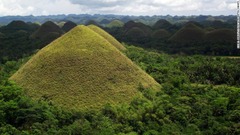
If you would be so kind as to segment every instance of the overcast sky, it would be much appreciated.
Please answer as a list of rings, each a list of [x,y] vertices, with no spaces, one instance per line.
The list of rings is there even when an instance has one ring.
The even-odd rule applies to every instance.
[[[0,0],[0,16],[13,15],[46,15],[69,14],[107,14],[130,15],[168,15],[166,14],[175,15],[201,15],[199,14],[206,15],[236,15],[237,11],[236,12],[237,7],[236,0]]]

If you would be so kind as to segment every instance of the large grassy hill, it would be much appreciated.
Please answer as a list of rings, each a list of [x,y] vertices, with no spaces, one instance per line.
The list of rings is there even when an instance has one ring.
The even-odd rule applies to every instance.
[[[137,66],[106,39],[89,28],[85,26],[78,26],[48,45],[41,50],[16,72],[10,79],[15,81],[16,83],[24,88],[27,94],[37,100],[42,98],[50,100],[55,104],[68,109],[80,109],[80,110],[101,108],[104,104],[109,103],[115,104],[122,103],[128,103],[136,96],[142,94],[138,91],[139,86],[156,88],[160,86],[155,80]]]

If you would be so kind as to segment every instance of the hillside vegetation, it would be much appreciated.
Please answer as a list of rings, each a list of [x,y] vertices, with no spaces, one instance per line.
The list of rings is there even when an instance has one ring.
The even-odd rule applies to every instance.
[[[22,135],[31,134],[38,135],[47,134],[52,135],[61,134],[84,135],[94,135],[98,134],[107,135],[114,135],[131,134],[135,135],[184,134],[203,134],[224,135],[228,134],[235,135],[240,135],[239,123],[240,119],[239,101],[240,91],[239,87],[240,85],[239,75],[240,71],[239,66],[239,59],[234,59],[225,57],[193,56],[170,55],[154,52],[131,46],[126,46],[127,50],[125,52],[127,56],[140,66],[159,82],[161,82],[162,88],[158,92],[154,92],[150,89],[145,89],[141,86],[138,90],[144,96],[133,99],[129,104],[107,104],[101,110],[85,111],[77,110],[73,111],[60,106],[53,105],[50,99],[43,98],[38,100],[33,100],[26,96],[24,90],[15,84],[7,80],[9,76],[17,70],[21,64],[25,62],[28,58],[22,59],[18,61],[10,61],[0,65],[0,111],[0,134],[13,134]]]
[[[116,104],[121,103],[128,103],[136,96],[141,94],[138,90],[139,87],[150,88],[154,88],[159,87],[159,84],[151,77],[138,67],[107,40],[103,37],[85,26],[77,26],[72,30],[45,47],[34,56],[9,79],[14,81],[19,85],[25,89],[27,94],[37,100],[42,98],[50,100],[53,104],[61,106],[65,108],[76,109],[80,110],[101,108],[106,103]],[[97,28],[92,26],[91,26],[93,28]]]

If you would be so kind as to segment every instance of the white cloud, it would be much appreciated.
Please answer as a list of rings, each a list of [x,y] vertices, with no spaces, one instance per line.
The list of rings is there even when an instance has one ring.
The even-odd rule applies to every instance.
[[[95,14],[112,14],[135,15],[164,15],[168,14],[177,15],[206,14],[210,14],[214,15],[225,14],[225,15],[232,14],[236,14],[236,0],[0,0],[0,16],[9,15],[37,15],[60,14],[80,14],[84,13]]]

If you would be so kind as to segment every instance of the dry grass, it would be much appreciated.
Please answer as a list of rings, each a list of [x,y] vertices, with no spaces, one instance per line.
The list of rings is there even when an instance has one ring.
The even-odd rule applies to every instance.
[[[113,37],[108,33],[100,28],[94,25],[89,25],[88,27],[92,30],[97,33],[103,37],[107,40],[118,49],[122,51],[126,50],[126,48],[119,42]]]
[[[109,103],[116,104],[125,102],[126,103],[130,102],[134,96],[141,95],[141,93],[137,90],[140,84],[146,87],[152,87],[156,89],[161,86],[156,81],[137,66],[104,38],[86,26],[77,26],[69,32],[64,35],[42,49],[34,56],[11,77],[10,80],[14,80],[17,84],[25,88],[27,94],[35,99],[39,99],[44,97],[50,99],[55,104],[70,109],[86,110],[87,109],[96,109],[101,108],[104,104]]]

